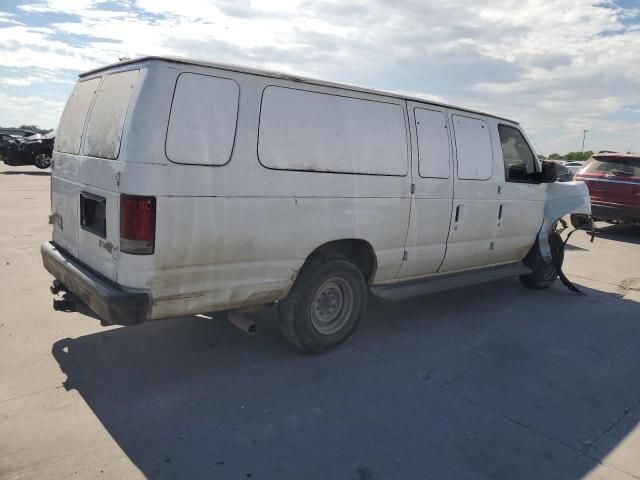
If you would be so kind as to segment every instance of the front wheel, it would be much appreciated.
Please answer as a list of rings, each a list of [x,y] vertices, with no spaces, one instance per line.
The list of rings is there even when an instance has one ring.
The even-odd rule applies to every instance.
[[[537,239],[531,250],[525,258],[524,263],[533,271],[529,274],[518,277],[524,286],[531,289],[545,289],[550,287],[554,283],[558,276],[564,260],[564,247],[562,239],[558,233],[554,231],[549,234],[548,241],[552,256],[552,261],[548,262],[544,259],[540,250],[539,242]]]
[[[34,164],[37,168],[44,169],[49,168],[51,165],[51,157],[49,154],[42,152],[43,153],[38,153],[34,158]]]
[[[307,352],[320,353],[330,350],[346,342],[355,332],[366,306],[367,294],[366,284],[362,273],[355,264],[345,257],[338,256],[312,258],[302,268],[287,298],[279,304],[280,326],[285,337],[296,347]]]

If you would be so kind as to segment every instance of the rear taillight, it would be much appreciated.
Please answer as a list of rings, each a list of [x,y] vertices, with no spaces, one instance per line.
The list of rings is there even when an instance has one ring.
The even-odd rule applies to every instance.
[[[135,196],[122,194],[120,197],[120,251],[131,254],[154,254],[155,238],[156,198],[147,196]]]

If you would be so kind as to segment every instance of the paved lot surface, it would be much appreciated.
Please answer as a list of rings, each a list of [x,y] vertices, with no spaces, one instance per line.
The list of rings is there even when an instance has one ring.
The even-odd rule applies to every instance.
[[[34,169],[1,167],[0,179],[0,478],[75,478],[370,479],[604,479],[640,479],[640,227],[605,227],[593,244],[582,231],[572,236],[564,270],[589,296],[571,294],[558,282],[550,291],[525,291],[516,280],[506,280],[391,306],[371,300],[362,329],[349,345],[325,356],[300,355],[280,337],[273,311],[261,315],[262,331],[255,337],[246,337],[215,314],[212,319],[194,317],[151,323],[131,328],[102,328],[95,319],[51,310],[50,277],[41,268],[38,246],[50,236],[48,174]]]

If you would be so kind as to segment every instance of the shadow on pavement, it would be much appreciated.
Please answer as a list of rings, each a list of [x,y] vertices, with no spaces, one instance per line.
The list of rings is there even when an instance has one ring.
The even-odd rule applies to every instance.
[[[580,286],[589,296],[569,294],[560,284],[544,292],[521,289],[517,280],[506,280],[393,305],[371,300],[361,328],[350,344],[324,356],[301,355],[281,338],[274,310],[260,314],[261,333],[248,338],[216,314],[212,320],[194,317],[156,322],[58,341],[52,351],[67,377],[66,387],[78,391],[129,459],[149,478],[289,478],[293,479],[466,478],[582,478],[614,448],[639,421],[640,377],[640,310],[637,303]]]
[[[41,176],[49,176],[52,174],[48,171],[2,171],[0,174],[5,175],[20,175]]]
[[[607,225],[597,229],[596,232],[596,239],[599,237],[611,240],[635,244],[640,244],[640,224],[619,224],[615,225]]]

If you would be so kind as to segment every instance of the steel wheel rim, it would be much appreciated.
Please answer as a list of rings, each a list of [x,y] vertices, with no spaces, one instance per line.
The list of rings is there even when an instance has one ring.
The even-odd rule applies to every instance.
[[[341,330],[348,321],[353,310],[354,304],[354,294],[351,285],[343,279],[338,277],[327,279],[316,291],[311,302],[311,322],[315,330],[322,335],[331,335],[336,333]]]

